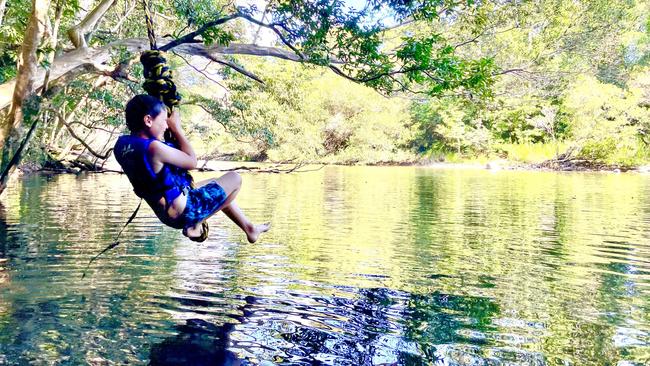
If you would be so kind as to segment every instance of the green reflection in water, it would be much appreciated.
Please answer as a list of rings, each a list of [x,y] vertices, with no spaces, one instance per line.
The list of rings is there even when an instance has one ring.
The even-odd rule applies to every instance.
[[[537,364],[615,365],[623,360],[643,365],[650,357],[649,279],[650,275],[648,176],[633,175],[443,170],[407,167],[327,167],[313,172],[287,175],[245,175],[239,203],[254,221],[273,220],[273,230],[257,245],[246,245],[241,232],[220,215],[212,219],[211,239],[201,246],[188,241],[174,231],[161,226],[147,208],[124,234],[124,245],[96,263],[90,281],[80,281],[81,272],[89,258],[110,242],[137,203],[124,176],[115,175],[30,177],[11,186],[4,199],[0,238],[0,354],[8,361],[91,363],[106,359],[118,362],[145,363],[151,358],[164,364],[163,354],[177,357],[186,346],[207,357],[238,357],[261,360],[320,360],[326,363],[383,361],[415,365],[442,359],[461,364],[486,361]],[[209,347],[234,344],[232,352],[211,352]]]

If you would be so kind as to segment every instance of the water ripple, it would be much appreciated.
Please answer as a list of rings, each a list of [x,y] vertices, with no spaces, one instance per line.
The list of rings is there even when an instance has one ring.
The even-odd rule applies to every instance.
[[[198,245],[160,224],[149,208],[144,208],[122,236],[122,244],[97,260],[82,281],[81,276],[90,258],[112,241],[137,204],[125,176],[113,175],[30,177],[10,187],[0,213],[0,364],[84,364],[407,365],[643,365],[650,359],[650,220],[649,183],[644,176],[465,171],[445,171],[417,168],[328,168],[300,175],[249,175],[238,200],[243,210],[256,221],[272,219],[274,227],[258,244],[248,245],[240,231],[220,214],[211,219],[210,240]]]

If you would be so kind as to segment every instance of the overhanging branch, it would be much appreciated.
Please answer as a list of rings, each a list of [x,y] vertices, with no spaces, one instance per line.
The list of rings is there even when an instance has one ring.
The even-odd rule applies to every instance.
[[[189,43],[193,43],[196,37],[206,32],[209,28],[214,27],[218,25],[223,24],[229,21],[240,17],[240,14],[233,14],[207,23],[195,31],[191,32],[184,36],[170,42],[159,48],[162,51],[167,51],[179,45]]]
[[[100,159],[104,160],[109,157],[113,150],[112,148],[108,149],[104,154],[100,154],[94,151],[90,145],[86,143],[83,139],[76,134],[70,124],[66,120],[60,111],[50,110],[54,113],[56,113],[59,120],[67,129],[71,136],[81,143],[92,155]]]
[[[148,40],[144,38],[136,38],[117,41],[102,47],[94,48],[89,47],[76,49],[55,58],[50,67],[51,72],[50,79],[60,83],[83,74],[93,72],[117,78],[125,78],[124,67],[129,60],[123,60],[124,65],[116,67],[109,64],[114,53],[121,50],[131,53],[134,59],[141,52],[148,49]],[[209,56],[217,58],[220,54],[264,56],[268,56],[293,61],[300,61],[296,55],[289,51],[271,47],[267,47],[244,44],[231,44],[227,46],[217,46],[207,47],[201,44],[183,44],[173,48],[178,52],[193,55]],[[10,104],[16,80],[12,80],[0,85],[0,109],[4,109]],[[42,82],[45,74],[45,69],[39,68],[34,77],[37,83]],[[42,84],[37,84],[33,87],[37,90],[41,88]],[[261,82],[260,78],[252,74],[252,78],[257,79]]]
[[[200,47],[203,45],[190,44],[192,45],[186,45],[185,49],[189,51],[188,53],[201,56],[218,63],[227,66],[231,68],[237,72],[250,78],[262,84],[265,84],[259,77],[252,73],[244,69],[243,67],[221,57],[215,52],[210,52],[203,47]]]
[[[71,41],[76,48],[83,48],[87,47],[85,36],[92,31],[93,31],[101,19],[105,14],[118,0],[103,0],[78,24],[69,29],[67,33]]]

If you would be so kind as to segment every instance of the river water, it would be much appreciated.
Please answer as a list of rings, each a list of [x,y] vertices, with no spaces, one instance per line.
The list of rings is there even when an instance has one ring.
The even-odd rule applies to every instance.
[[[255,365],[649,365],[650,357],[650,176],[638,174],[520,172],[402,167],[327,167],[314,171],[289,174],[243,174],[244,185],[237,202],[254,221],[272,221],[272,230],[253,245],[221,214],[212,217],[209,241],[198,244],[185,239],[179,232],[161,225],[147,206],[123,233],[122,244],[92,264],[85,279],[80,278],[89,259],[111,242],[138,202],[125,176],[119,174],[30,176],[11,184],[0,206],[0,365],[50,364]],[[201,172],[199,179],[215,175]]]

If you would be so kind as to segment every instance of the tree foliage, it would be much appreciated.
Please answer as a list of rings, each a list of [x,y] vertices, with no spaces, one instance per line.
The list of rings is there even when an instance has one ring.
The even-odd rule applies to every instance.
[[[464,35],[477,34],[473,41],[475,47],[466,50],[480,54],[491,54],[500,74],[493,87],[494,98],[479,100],[470,94],[460,95],[465,105],[460,113],[454,113],[455,103],[448,103],[448,108],[438,99],[425,99],[414,104],[413,119],[417,132],[414,146],[421,150],[463,151],[470,155],[485,151],[486,141],[476,139],[472,131],[463,131],[460,124],[470,115],[489,130],[489,153],[509,157],[510,145],[553,144],[559,148],[545,158],[582,159],[613,164],[636,165],[648,159],[644,126],[648,120],[648,110],[640,83],[647,70],[647,60],[650,50],[648,22],[650,10],[646,2],[572,1],[524,2],[514,4],[490,3],[480,9],[488,12],[485,25],[480,31],[472,31],[470,27],[462,27],[462,21],[448,28],[449,39]],[[453,117],[456,128],[442,122],[445,114]]]
[[[414,160],[414,154],[442,157],[451,153],[463,156],[495,155],[511,157],[514,145],[551,144],[556,147],[553,157],[593,159],[614,163],[637,163],[645,159],[648,125],[645,75],[650,57],[649,8],[645,2],[600,0],[525,2],[383,1],[368,0],[359,10],[342,1],[310,0],[268,1],[259,6],[215,0],[149,1],[159,46],[168,51],[178,79],[192,114],[205,115],[205,121],[190,120],[195,141],[206,147],[204,154],[284,161],[299,159],[349,163]],[[140,91],[141,72],[131,46],[119,46],[129,39],[142,39],[146,33],[143,8],[138,0],[117,0],[85,38],[90,49],[108,49],[112,56],[107,64],[78,68],[59,79],[45,101],[46,109],[58,104],[57,99],[84,100],[84,107],[71,109],[70,122],[92,120],[95,115],[112,116],[94,124],[90,130],[74,122],[72,131],[61,125],[53,113],[41,115],[44,151],[70,153],[76,143],[70,132],[92,141],[119,122],[119,109],[132,94]],[[0,78],[3,83],[15,75],[17,56],[31,9],[29,0],[9,0],[2,27],[3,41],[0,45]],[[79,24],[100,1],[65,1],[57,52],[59,59],[75,47],[65,33]],[[252,58],[237,53],[260,56],[267,54],[293,60],[293,64],[265,58]],[[197,65],[196,55],[210,63],[202,69],[186,66],[180,58]],[[100,151],[110,137],[103,136],[92,149]],[[392,98],[387,99],[348,81],[366,86]],[[222,95],[204,91],[222,87],[228,89]],[[86,89],[76,87],[74,80],[86,83]],[[212,82],[202,76],[210,69]],[[218,142],[220,151],[213,151],[213,141]],[[54,17],[54,0],[49,17]]]

